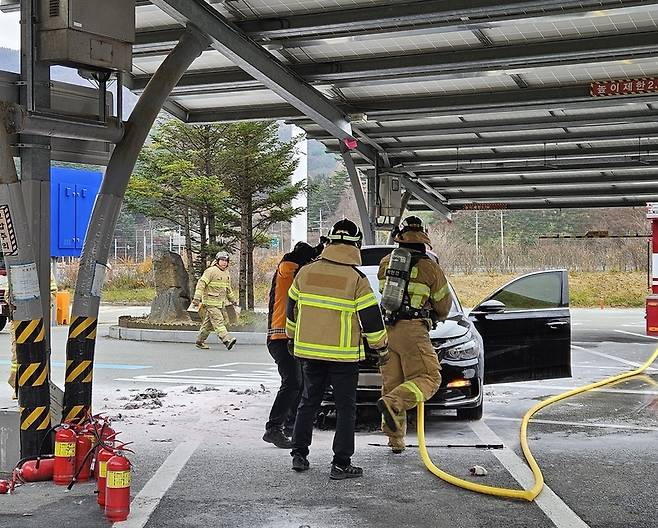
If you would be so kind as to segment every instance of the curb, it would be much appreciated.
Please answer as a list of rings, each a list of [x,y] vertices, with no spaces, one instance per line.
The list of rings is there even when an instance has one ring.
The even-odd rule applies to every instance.
[[[156,342],[195,343],[197,334],[197,331],[175,330],[159,330],[145,329],[125,328],[114,325],[109,327],[109,338],[116,339],[137,341]],[[231,332],[231,335],[237,339],[237,344],[252,345],[265,345],[267,333],[262,332]],[[208,343],[220,343],[215,333],[212,333],[207,340]]]

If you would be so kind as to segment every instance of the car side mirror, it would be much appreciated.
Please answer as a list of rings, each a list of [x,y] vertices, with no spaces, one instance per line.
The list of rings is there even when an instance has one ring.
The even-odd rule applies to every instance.
[[[499,313],[503,313],[506,308],[505,304],[500,301],[494,299],[490,299],[485,301],[478,306],[473,310],[473,313],[494,314]]]

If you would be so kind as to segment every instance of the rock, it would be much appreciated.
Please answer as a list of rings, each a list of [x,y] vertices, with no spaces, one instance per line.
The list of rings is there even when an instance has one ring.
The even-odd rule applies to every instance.
[[[191,300],[189,285],[189,276],[184,266],[182,259],[178,254],[171,252],[166,252],[154,262],[154,272],[156,284],[156,296],[151,305],[151,312],[147,319],[149,323],[191,322],[187,309]]]

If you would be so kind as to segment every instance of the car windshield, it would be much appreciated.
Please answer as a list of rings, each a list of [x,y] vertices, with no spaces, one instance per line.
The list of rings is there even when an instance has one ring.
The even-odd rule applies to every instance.
[[[377,275],[378,268],[381,260],[393,250],[396,246],[372,246],[362,248],[361,251],[362,264],[361,268],[367,277],[373,290],[379,300],[381,296],[379,290],[379,283]],[[451,284],[449,284],[452,300],[450,311],[448,317],[463,316],[464,312],[456,294]],[[433,253],[428,253],[431,258],[437,258]]]

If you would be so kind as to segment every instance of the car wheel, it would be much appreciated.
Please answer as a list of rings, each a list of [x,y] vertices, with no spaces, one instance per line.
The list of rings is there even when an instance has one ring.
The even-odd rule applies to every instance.
[[[5,316],[0,316],[0,332],[6,325],[7,321],[7,317]]]
[[[469,408],[465,408],[457,409],[457,415],[458,419],[467,420],[481,420],[483,413],[483,405],[481,402],[477,407]]]

